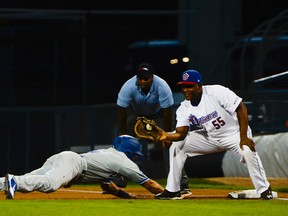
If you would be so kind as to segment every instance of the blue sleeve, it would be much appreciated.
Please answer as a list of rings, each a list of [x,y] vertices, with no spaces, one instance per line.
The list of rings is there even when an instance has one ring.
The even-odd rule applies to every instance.
[[[124,83],[124,84],[121,88],[118,94],[117,103],[117,105],[122,107],[127,108],[130,104],[132,100],[132,96],[133,86],[131,84],[131,80],[129,80]]]
[[[161,108],[167,108],[173,105],[174,103],[173,95],[171,90],[168,84],[163,80],[162,84],[160,85],[159,86],[159,90],[158,88],[159,94],[159,101]]]

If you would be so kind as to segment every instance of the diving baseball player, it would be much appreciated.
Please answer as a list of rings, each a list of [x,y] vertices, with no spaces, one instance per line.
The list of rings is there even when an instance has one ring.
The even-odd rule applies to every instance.
[[[252,181],[257,193],[261,194],[261,199],[273,199],[272,192],[261,161],[255,149],[255,145],[252,139],[252,132],[248,125],[248,121],[247,108],[243,103],[241,98],[227,88],[219,85],[202,85],[202,78],[199,72],[193,70],[189,70],[182,73],[182,80],[178,84],[182,85],[182,89],[185,99],[176,111],[176,116],[177,122],[176,127],[176,131],[171,133],[164,132],[160,140],[174,141],[169,150],[170,166],[166,188],[164,192],[155,196],[156,199],[179,199],[181,171],[187,158],[190,157],[228,150],[234,152],[247,167]],[[189,130],[193,127],[193,131]]]
[[[153,194],[156,194],[164,190],[161,185],[146,176],[132,160],[136,159],[138,155],[141,156],[139,139],[126,135],[115,137],[112,148],[96,150],[81,154],[70,151],[65,151],[52,156],[46,160],[42,167],[24,175],[19,176],[8,174],[4,177],[0,178],[0,188],[5,191],[7,199],[13,199],[16,191],[28,193],[26,192],[38,191],[46,193],[53,192],[62,187],[66,187],[70,186],[74,183],[79,182],[90,183],[101,182],[101,186],[105,191],[121,198],[132,198],[134,197],[117,187],[114,183],[110,181],[110,177],[119,174],[144,187]]]

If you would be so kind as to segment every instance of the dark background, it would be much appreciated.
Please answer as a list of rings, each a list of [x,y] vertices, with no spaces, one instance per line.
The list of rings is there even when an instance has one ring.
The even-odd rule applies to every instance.
[[[146,51],[142,49],[140,53],[128,48],[131,44],[138,41],[178,39],[178,19],[176,14],[170,13],[162,15],[150,13],[153,11],[178,11],[178,0],[160,1],[127,1],[110,0],[94,1],[61,1],[57,0],[44,2],[34,1],[13,1],[1,1],[0,5],[2,9],[0,23],[0,64],[1,68],[0,105],[5,106],[45,106],[68,105],[85,105],[107,103],[115,103],[120,86],[134,74],[134,70],[137,64],[147,60],[153,63],[155,68],[155,73],[166,79],[173,91],[177,91],[175,81],[188,65],[172,66],[165,62],[166,55],[170,57],[177,52],[186,54],[185,46],[170,48],[170,54],[167,48]],[[241,31],[237,33],[235,41],[242,36],[248,34],[256,27],[266,20],[272,18],[288,7],[287,1],[278,1],[242,0],[241,18],[242,26]],[[15,11],[3,14],[3,8],[18,9]],[[144,12],[149,11],[145,14],[130,14],[135,10]],[[82,11],[77,16],[75,10]],[[85,13],[85,26],[82,17]],[[33,11],[23,11],[19,9],[28,9]],[[207,15],[211,9],[207,8]],[[233,78],[238,85],[237,78]],[[232,43],[225,46],[233,46]],[[188,67],[194,67],[193,63]]]
[[[45,159],[58,152],[80,146],[89,150],[100,144],[110,145],[117,132],[115,124],[117,117],[115,107],[118,92],[125,81],[134,75],[135,67],[146,60],[152,63],[156,73],[167,81],[174,93],[180,91],[175,84],[184,70],[188,68],[195,68],[201,71],[206,83],[223,83],[243,97],[243,90],[247,90],[246,99],[252,96],[249,87],[254,79],[288,70],[287,40],[276,45],[268,62],[266,55],[270,54],[270,43],[266,53],[259,49],[259,43],[249,43],[236,45],[262,23],[274,17],[288,8],[288,1],[232,0],[192,1],[197,4],[188,11],[178,5],[181,1],[185,6],[192,2],[188,0],[97,0],[93,1],[73,0],[51,0],[47,1],[23,0],[9,0],[0,2],[0,139],[2,154],[0,158],[0,172],[2,176],[8,172],[21,174],[41,166]],[[265,111],[262,99],[254,102],[257,113],[253,116],[259,116],[260,132],[264,125],[271,132],[287,130],[287,105],[283,99],[288,95],[271,92],[269,97],[273,99],[266,106],[269,112]],[[214,155],[196,158],[201,161],[187,161],[192,170],[187,170],[190,176],[205,177],[221,175],[221,165],[223,153]],[[182,57],[188,55],[192,61],[188,64],[169,65],[169,59]],[[161,174],[156,164],[163,168],[163,161],[153,161],[152,166],[156,174]],[[259,53],[265,55],[258,61],[266,63],[265,68],[255,69]],[[273,88],[280,86],[287,89],[287,78],[274,83]],[[243,58],[241,58],[245,44],[249,44]],[[232,4],[240,2],[239,9]],[[264,91],[263,98],[267,99],[267,93]],[[180,18],[187,19],[181,24]],[[153,170],[148,175],[153,177]],[[244,82],[240,78],[244,74]],[[214,167],[211,173],[211,163]],[[258,111],[261,107],[261,116]],[[283,104],[275,106],[278,102]],[[265,117],[265,112],[270,114]]]

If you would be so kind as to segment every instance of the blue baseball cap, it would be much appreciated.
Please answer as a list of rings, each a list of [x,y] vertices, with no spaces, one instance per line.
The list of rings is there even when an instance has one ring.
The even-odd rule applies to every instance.
[[[141,152],[141,145],[138,139],[129,135],[120,135],[114,139],[113,146],[116,149],[126,154],[128,158],[133,159],[134,154],[136,154],[140,156],[144,156],[143,155]]]
[[[196,84],[202,84],[202,78],[199,72],[195,70],[188,70],[184,72],[183,72],[181,77],[181,81],[176,84],[179,84],[189,85]]]

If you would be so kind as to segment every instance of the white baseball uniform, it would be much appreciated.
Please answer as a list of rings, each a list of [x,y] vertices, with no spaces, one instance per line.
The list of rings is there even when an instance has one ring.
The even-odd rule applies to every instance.
[[[244,145],[243,150],[240,147],[240,135],[236,109],[242,100],[242,98],[238,97],[234,92],[225,87],[218,85],[205,85],[203,89],[202,97],[200,103],[196,106],[191,105],[191,102],[187,100],[183,101],[176,112],[176,117],[177,121],[176,128],[181,126],[198,127],[198,130],[190,131],[183,141],[173,142],[169,152],[170,162],[170,169],[167,181],[166,189],[171,192],[175,192],[180,190],[180,184],[181,172],[184,166],[187,157],[191,157],[199,155],[214,153],[227,150],[233,152],[240,157],[240,161],[246,164],[252,181],[257,192],[260,193],[264,192],[269,186],[262,163],[257,153],[251,151],[249,147]],[[248,126],[248,137],[252,138],[252,133],[250,128]]]

